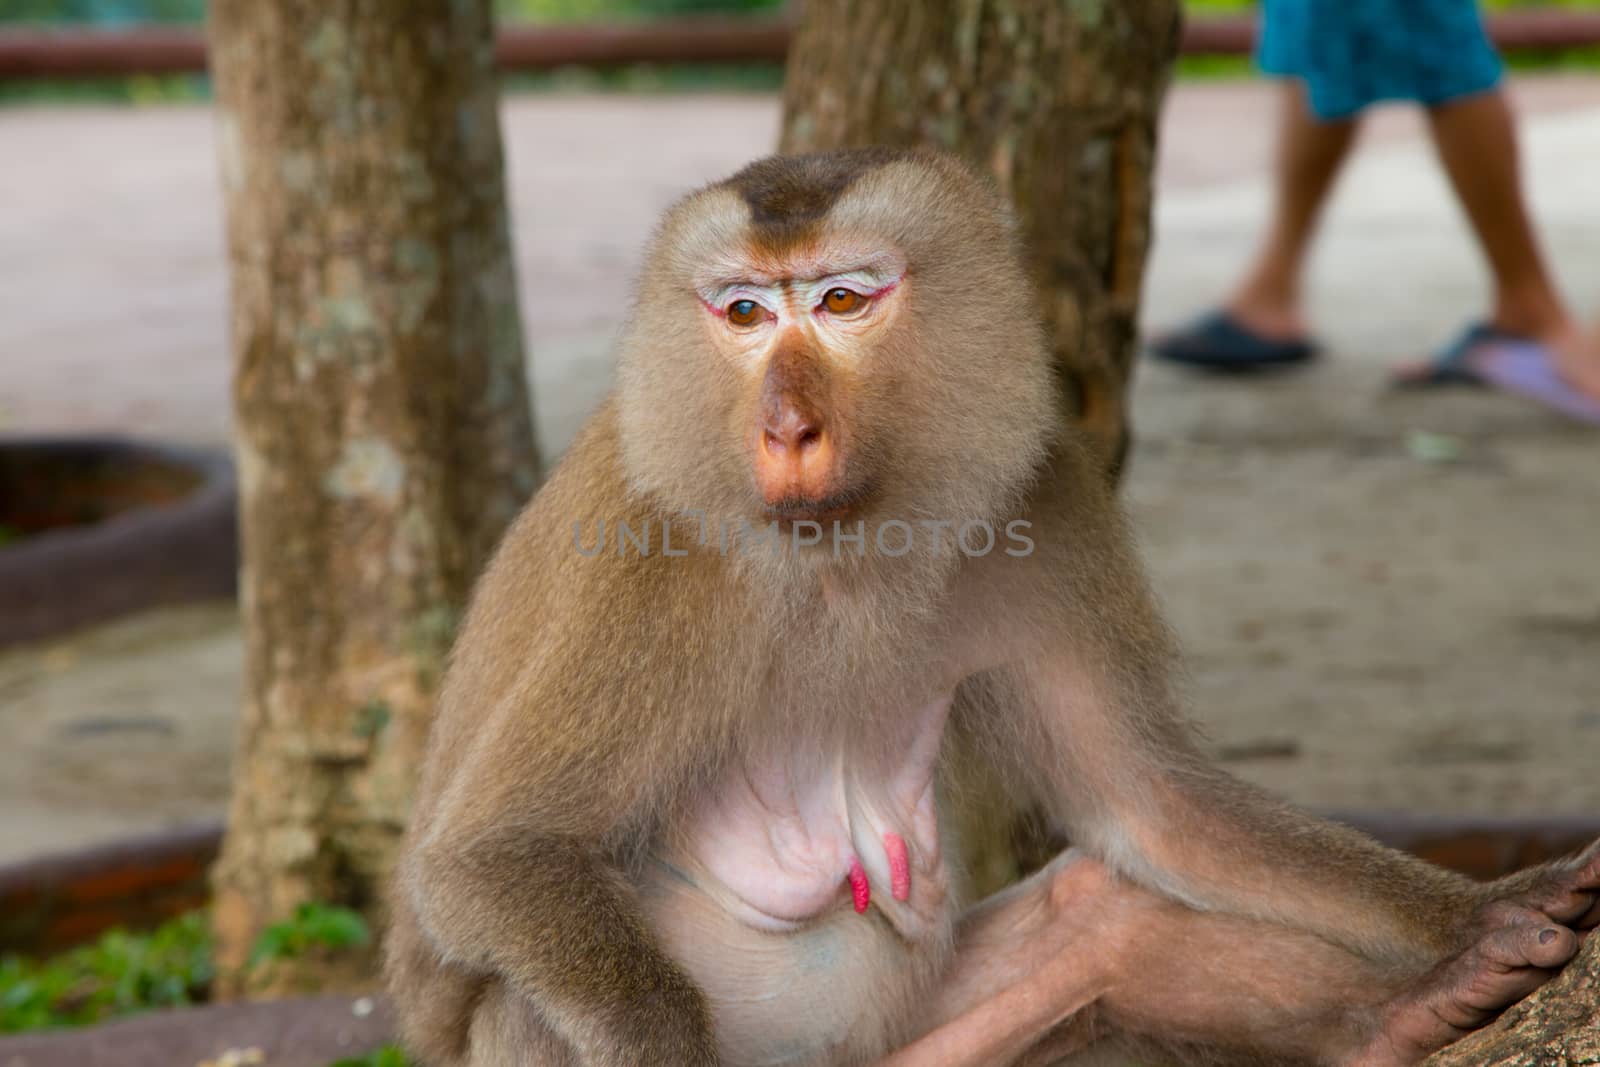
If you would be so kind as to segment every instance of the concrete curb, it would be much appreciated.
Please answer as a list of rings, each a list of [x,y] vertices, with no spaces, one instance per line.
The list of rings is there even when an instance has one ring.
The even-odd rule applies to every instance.
[[[198,478],[197,486],[173,502],[126,508],[99,522],[53,529],[0,549],[0,646],[42,638],[149,607],[234,596],[238,563],[235,484],[231,460],[222,453],[107,437],[0,438],[0,491],[8,481],[23,482],[28,463],[102,465],[175,473]]]

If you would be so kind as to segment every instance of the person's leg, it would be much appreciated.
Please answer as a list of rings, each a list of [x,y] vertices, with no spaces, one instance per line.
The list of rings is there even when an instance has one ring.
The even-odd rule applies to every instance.
[[[1559,371],[1581,391],[1600,398],[1600,341],[1586,336],[1565,305],[1541,253],[1525,203],[1519,170],[1519,159],[1514,120],[1503,92],[1496,90],[1453,100],[1427,109],[1437,151],[1488,261],[1494,283],[1493,325],[1501,330],[1534,338],[1546,346]]]
[[[1234,319],[1254,333],[1277,340],[1300,339],[1309,333],[1302,306],[1301,287],[1305,261],[1319,216],[1358,132],[1359,117],[1325,122],[1314,117],[1304,83],[1290,78],[1283,83],[1272,217],[1267,234],[1246,276],[1226,305]]]
[[[1270,221],[1248,270],[1222,306],[1149,344],[1150,354],[1173,363],[1225,373],[1300,365],[1317,354],[1301,306],[1301,284],[1307,254],[1321,210],[1354,140],[1365,101],[1349,74],[1353,65],[1336,61],[1359,46],[1366,36],[1357,22],[1346,17],[1346,5],[1325,4],[1323,0],[1262,0],[1257,62],[1263,73],[1281,79],[1278,95],[1279,118],[1273,172],[1274,191]]]

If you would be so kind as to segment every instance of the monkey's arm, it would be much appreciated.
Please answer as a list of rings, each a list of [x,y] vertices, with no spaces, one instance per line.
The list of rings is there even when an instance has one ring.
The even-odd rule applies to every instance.
[[[641,1064],[710,1065],[717,1057],[703,994],[660,947],[640,910],[627,862],[650,844],[661,817],[716,734],[701,709],[724,703],[704,686],[697,704],[681,692],[704,675],[676,653],[689,629],[658,607],[657,575],[626,571],[616,556],[585,560],[571,551],[561,528],[541,513],[584,514],[559,495],[571,473],[558,475],[513,532],[482,582],[461,634],[444,687],[401,879],[423,934],[445,962],[513,992],[532,1028],[546,1027],[577,1051],[579,1063],[619,1067]]]
[[[506,984],[526,1003],[526,1010],[578,1051],[580,1063],[617,1067],[642,1063],[709,1065],[716,1061],[708,1013],[701,993],[657,945],[615,854],[629,808],[646,800],[628,788],[644,753],[628,745],[607,745],[598,737],[571,740],[530,708],[508,705],[487,721],[428,812],[427,825],[405,859],[404,884],[425,934],[443,958],[466,970]],[[654,775],[670,781],[676,754],[670,746],[656,746]],[[542,696],[557,697],[546,685]]]
[[[738,649],[739,617],[710,603],[722,588],[702,560],[608,553],[586,556],[574,548],[574,524],[627,521],[638,531],[658,517],[626,492],[618,466],[613,422],[605,409],[586,428],[554,475],[509,532],[474,594],[447,672],[400,877],[424,935],[444,961],[514,992],[537,1026],[546,1026],[575,1048],[583,1065],[702,1065],[716,1062],[708,1012],[701,992],[658,944],[640,909],[629,865],[648,847],[686,784],[712,761],[737,702],[729,690],[745,675],[692,653],[703,648]],[[755,656],[734,661],[758,670]]]
[[[655,943],[617,869],[594,854],[592,846],[567,836],[542,835],[507,825],[460,844],[440,840],[420,848],[410,884],[424,930],[443,955],[459,965],[506,982],[527,1001],[525,1006],[578,1052],[580,1063],[618,1067],[647,1062],[668,1065],[713,1065],[716,1061],[709,1016],[701,993]]]

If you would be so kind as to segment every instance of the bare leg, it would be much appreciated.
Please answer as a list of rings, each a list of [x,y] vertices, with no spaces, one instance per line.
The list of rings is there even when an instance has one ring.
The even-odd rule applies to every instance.
[[[1268,233],[1248,274],[1227,304],[1230,315],[1253,332],[1278,340],[1302,339],[1308,332],[1302,308],[1301,284],[1306,256],[1322,208],[1359,130],[1357,119],[1319,123],[1312,114],[1302,82],[1290,80],[1283,86],[1273,214]]]
[[[1581,391],[1600,398],[1600,343],[1588,338],[1565,306],[1543,257],[1529,216],[1520,179],[1518,149],[1513,115],[1503,94],[1498,91],[1466,97],[1429,110],[1430,124],[1439,155],[1488,261],[1494,282],[1493,322],[1501,329],[1535,338],[1548,347],[1559,371]]]

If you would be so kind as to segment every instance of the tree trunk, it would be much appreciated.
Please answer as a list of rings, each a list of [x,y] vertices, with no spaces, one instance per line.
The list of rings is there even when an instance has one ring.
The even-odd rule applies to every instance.
[[[1126,395],[1134,359],[1140,286],[1149,242],[1155,130],[1180,31],[1180,0],[883,0],[869,5],[843,0],[805,0],[785,80],[782,150],[798,152],[873,144],[936,145],[958,152],[989,171],[1016,208],[1057,361],[1068,410],[1102,448],[1108,475],[1117,476],[1129,443]]]
[[[1591,937],[1577,960],[1567,966],[1563,973],[1527,1000],[1510,1009],[1490,1027],[1451,1046],[1427,1060],[1424,1067],[1576,1067],[1600,1064],[1600,937]]]
[[[407,813],[441,667],[470,584],[499,535],[538,479],[505,202],[489,0],[212,0],[210,27],[230,249],[246,679],[228,834],[214,875],[216,932],[223,993],[241,990],[240,969],[260,931],[309,901],[351,906],[380,919],[380,896]],[[319,968],[307,964],[287,985],[317,979]]]

